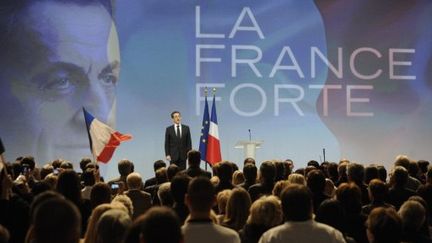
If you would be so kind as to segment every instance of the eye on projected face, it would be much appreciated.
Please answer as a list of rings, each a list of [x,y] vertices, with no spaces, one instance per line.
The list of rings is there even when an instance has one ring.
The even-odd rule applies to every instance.
[[[33,3],[24,13],[22,23],[31,38],[22,38],[23,43],[17,44],[17,53],[22,53],[13,64],[15,78],[9,78],[10,90],[1,92],[10,92],[8,103],[16,104],[15,112],[9,112],[21,123],[20,130],[12,129],[7,137],[16,137],[13,146],[17,153],[32,154],[42,163],[60,157],[77,162],[81,157],[90,155],[89,144],[82,112],[83,106],[97,118],[111,126],[115,126],[115,92],[119,77],[120,61],[117,33],[110,14],[104,7],[97,3],[80,5],[58,3],[54,1]]]

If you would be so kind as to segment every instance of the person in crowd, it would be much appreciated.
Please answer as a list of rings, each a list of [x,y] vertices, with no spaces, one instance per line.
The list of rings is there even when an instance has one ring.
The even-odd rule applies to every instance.
[[[364,183],[367,185],[369,185],[370,181],[374,179],[379,179],[379,175],[377,166],[372,164],[373,165],[366,166],[364,170]]]
[[[188,169],[181,171],[186,174],[192,178],[199,176],[204,176],[210,179],[211,177],[211,173],[201,169],[200,167],[201,159],[201,155],[200,151],[194,150],[190,150],[187,154]]]
[[[233,175],[232,184],[236,186],[237,186],[245,182],[245,178],[243,172],[239,170],[235,170],[237,171],[234,171]]]
[[[132,217],[133,221],[135,219],[146,212],[152,205],[151,195],[148,193],[141,190],[142,186],[142,179],[139,173],[135,172],[133,172],[127,176],[127,185],[129,189],[129,190],[124,193],[127,196],[131,199],[133,206],[134,209]]]
[[[185,194],[186,196],[188,186],[191,179],[190,177],[184,174],[178,174],[172,179],[170,189],[174,200],[173,209],[178,216],[180,220],[180,221],[182,225],[189,214],[189,210],[185,203]]]
[[[276,182],[272,192],[272,195],[277,196],[275,197],[280,198],[282,192],[290,183],[289,184],[288,180],[282,180],[277,182]]]
[[[330,162],[327,167],[327,172],[328,178],[332,181],[335,186],[337,182],[339,177],[338,172],[338,167],[337,163],[333,162]]]
[[[93,169],[86,169],[81,175],[81,182],[82,180],[83,188],[81,189],[82,199],[85,200],[90,200],[91,191],[93,186],[94,186],[95,182],[94,172]]]
[[[111,188],[111,185],[115,183],[120,184],[120,182],[123,187],[124,185],[124,191],[128,190],[127,185],[127,177],[130,173],[134,172],[134,163],[127,159],[123,159],[118,162],[118,171],[120,175],[120,177],[114,179],[109,181],[108,184]]]
[[[322,171],[317,169],[310,171],[307,175],[307,186],[311,192],[312,193],[313,209],[315,214],[318,209],[320,204],[325,200],[329,198],[326,194],[325,196],[324,190],[326,185],[326,180],[324,175]]]
[[[397,243],[401,242],[402,230],[402,224],[401,219],[397,213],[394,208],[385,208],[380,207],[373,209],[369,215],[366,223],[367,227],[367,231],[368,241],[371,243]]]
[[[306,187],[306,181],[305,177],[302,174],[294,173],[290,175],[289,175],[287,180],[289,184],[294,184],[305,185]]]
[[[392,204],[398,210],[403,203],[410,197],[416,195],[416,192],[408,188],[407,185],[409,176],[407,171],[404,167],[400,166],[396,166],[393,171],[390,181],[391,186],[389,190],[388,201],[388,203]]]
[[[377,167],[378,171],[379,179],[384,182],[387,183],[387,172],[386,168],[382,165],[378,165]]]
[[[62,198],[53,198],[41,202],[34,210],[26,242],[33,242],[40,243],[38,242],[51,243],[57,242],[72,243],[77,243],[80,241],[81,223],[81,216],[79,210],[73,202]]]
[[[255,165],[256,163],[255,159],[250,157],[248,157],[244,159],[243,166],[246,166],[247,164],[251,164]]]
[[[411,160],[405,155],[398,155],[395,160],[394,164],[395,168],[396,166],[400,166],[406,169],[408,176],[407,180],[406,185],[407,188],[413,191],[416,191],[421,184],[421,183],[418,179],[414,177],[409,174]]]
[[[90,202],[83,200],[81,194],[81,187],[79,178],[76,172],[72,170],[66,170],[61,172],[58,179],[57,187],[57,191],[61,194],[67,199],[74,203],[79,210],[81,215],[82,222],[81,224],[83,228],[82,235],[84,235],[87,224],[88,218],[91,213],[91,207]]]
[[[400,208],[398,213],[401,218],[402,222],[402,229],[403,234],[402,239],[406,242],[432,242],[431,238],[427,235],[420,231],[426,219],[426,211],[422,204],[416,201],[412,200],[407,200],[409,201],[404,202]]]
[[[370,204],[370,200],[368,194],[367,186],[364,181],[364,170],[365,170],[363,165],[356,163],[349,163],[347,167],[347,174],[348,182],[354,183],[360,188],[361,192],[361,197],[362,205]]]
[[[282,161],[274,161],[274,164],[276,169],[275,182],[282,180],[283,180],[287,179],[287,174],[285,163]]]
[[[185,200],[190,212],[190,219],[182,226],[182,230],[184,237],[184,243],[199,243],[204,242],[213,243],[211,242],[220,243],[222,242],[227,243],[239,243],[240,239],[237,232],[231,229],[213,223],[211,216],[211,211],[216,199],[215,190],[213,185],[208,178],[202,177],[195,177],[189,184]]]
[[[157,184],[156,173],[156,171],[160,169],[160,168],[164,168],[166,167],[166,163],[162,160],[156,160],[153,164],[153,168],[155,175],[155,176],[146,180],[144,184],[144,188]]]
[[[79,163],[79,167],[80,167],[82,173],[84,173],[86,169],[86,166],[90,163],[92,163],[92,159],[87,157],[85,157],[81,159]]]
[[[383,208],[394,207],[390,204],[386,203],[386,200],[388,196],[388,188],[386,184],[380,180],[378,179],[372,179],[369,184],[368,186],[368,190],[369,196],[371,203],[363,206],[362,209],[362,214],[366,216],[368,216],[373,209],[379,207],[385,207]]]
[[[424,199],[427,204],[427,206],[429,213],[429,219],[432,219],[432,167],[428,169],[426,175],[426,182],[425,184],[420,186],[417,191],[417,194]],[[428,222],[428,223],[432,225],[432,222]]]
[[[163,184],[164,183],[168,182],[167,171],[166,167],[165,167],[158,169],[156,172],[156,184],[144,188],[144,191],[150,194],[151,194],[152,202],[153,205],[160,205],[159,198],[158,200],[157,193],[159,189],[159,186]]]
[[[367,242],[366,230],[365,226],[366,216],[361,214],[362,204],[361,191],[359,187],[354,183],[343,183],[336,189],[336,200],[340,201],[345,213],[344,224],[345,227],[344,232],[349,236],[353,238],[357,242]]]
[[[111,203],[119,203],[123,205],[127,208],[128,212],[127,213],[131,219],[134,213],[134,209],[133,204],[130,198],[127,196],[123,194],[118,194],[120,195],[115,196],[112,201]]]
[[[95,243],[123,243],[127,233],[132,223],[132,221],[128,213],[123,210],[117,209],[109,209],[101,215],[96,225],[96,238]]]
[[[356,241],[352,238],[346,235],[344,222],[345,216],[345,212],[342,206],[341,202],[335,199],[327,199],[322,202],[317,211],[315,219],[316,221],[330,226],[340,231],[344,236],[346,243],[355,243]]]
[[[274,196],[263,196],[255,201],[251,206],[249,215],[245,225],[241,231],[239,232],[242,243],[257,243],[261,236],[265,232],[271,228],[276,226],[282,223],[282,208],[280,200]]]
[[[178,166],[174,164],[172,164],[167,167],[167,173],[166,171],[167,175],[168,181],[171,182],[175,175],[176,176],[180,171],[180,170]],[[148,181],[147,179],[146,182]]]
[[[183,242],[183,236],[181,230],[181,224],[179,219],[175,212],[171,209],[166,207],[160,207],[157,206],[153,207],[143,215],[141,215],[138,219],[134,221],[128,236],[125,242],[128,243],[142,242],[149,243],[179,243]]]
[[[216,206],[214,207],[214,211],[217,212],[217,218],[219,223],[223,221],[225,217],[228,200],[232,192],[232,190],[230,189],[226,189],[216,194]]]
[[[257,173],[257,168],[255,165],[255,163],[246,163],[243,168],[243,173],[245,180],[244,182],[238,185],[246,190],[248,190],[250,186],[254,185],[256,183]]]
[[[174,200],[171,191],[171,182],[167,182],[160,185],[157,194],[157,196],[161,206],[172,207],[174,202]]]
[[[105,204],[101,204],[94,208],[89,218],[88,224],[85,235],[84,236],[84,242],[82,243],[95,243],[97,239],[97,224],[102,214],[111,209],[115,209],[122,210],[126,213],[128,213],[128,210],[123,204],[119,203],[103,203]]]
[[[249,211],[251,204],[251,200],[249,195],[247,191],[240,187],[238,188],[234,188],[231,193],[227,201],[224,219],[222,220],[221,225],[232,229],[238,231],[242,229],[245,224],[248,217]]]
[[[96,183],[93,187],[90,196],[90,204],[92,209],[93,209],[99,205],[105,203],[111,203],[111,190],[107,184],[103,182],[98,182],[100,183]]]
[[[263,195],[271,195],[275,183],[276,169],[274,163],[270,161],[266,161],[261,164],[260,169],[260,174],[261,178],[259,183],[257,183],[249,188],[248,191],[251,197],[251,200],[254,201]]]
[[[318,242],[322,243],[329,242],[335,243],[336,242],[345,242],[342,233],[330,226],[316,222],[312,216],[313,212],[312,195],[306,186],[298,185],[290,185],[281,193],[283,214],[286,221],[284,224],[270,229],[262,235],[259,241],[261,243],[304,242],[310,242],[308,243]]]
[[[232,166],[230,162],[228,161],[224,161],[219,163],[217,164],[219,164],[218,169],[217,168],[218,173],[217,175],[219,179],[219,183],[215,186],[216,194],[223,190],[228,189],[232,189],[235,187],[232,183],[232,176],[234,171]]]
[[[349,160],[342,160],[339,162],[338,169],[338,173],[339,177],[337,183],[335,185],[338,187],[340,184],[348,182],[347,171],[347,167],[350,162]]]
[[[422,184],[425,184],[427,179],[426,180],[426,176],[430,162],[426,160],[419,160],[417,161],[419,169],[419,174],[420,180]]]

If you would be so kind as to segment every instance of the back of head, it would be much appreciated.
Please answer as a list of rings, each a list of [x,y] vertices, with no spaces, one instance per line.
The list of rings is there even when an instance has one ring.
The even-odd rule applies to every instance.
[[[257,166],[256,168],[255,164],[249,163],[247,165],[246,163],[243,169],[243,173],[246,181],[251,182],[255,182],[255,181],[257,177]]]
[[[307,164],[307,166],[312,166],[318,169],[319,169],[320,166],[318,162],[314,160],[310,160]]]
[[[367,220],[367,227],[369,242],[374,243],[396,243],[400,242],[401,238],[402,225],[401,220],[396,211],[392,208],[387,208],[379,207],[372,210]]]
[[[307,185],[310,190],[314,193],[319,193],[324,191],[325,185],[325,177],[322,171],[318,170],[312,170],[314,171],[310,171],[307,175]]]
[[[409,174],[408,176],[408,172],[404,167],[400,166],[396,166],[393,171],[392,177],[391,178],[391,182],[396,186],[400,187],[404,187],[406,184],[408,180]]]
[[[189,184],[191,179],[188,175],[179,173],[181,174],[176,175],[173,179],[172,179],[170,187],[171,193],[175,202],[183,204],[184,202],[184,198],[187,192]]]
[[[93,161],[89,158],[85,157],[86,158],[82,158],[79,164],[80,165],[80,169],[84,172],[86,168],[87,164],[91,163]]]
[[[255,159],[254,159],[250,157],[249,157],[245,159],[244,162],[244,166],[248,165],[246,164],[251,164],[255,165],[256,163]]]
[[[119,174],[123,177],[125,177],[134,171],[134,166],[132,162],[126,159],[123,159],[118,162],[118,168]]]
[[[248,192],[244,188],[238,187],[240,188],[234,188],[228,200],[226,208],[225,221],[233,228],[237,230],[242,229],[248,217],[249,211],[251,204],[251,199]]]
[[[344,215],[344,210],[341,204],[338,200],[334,199],[327,199],[321,203],[317,211],[315,219],[317,221],[331,226],[343,232],[343,222],[345,214]]]
[[[67,200],[59,198],[54,198],[43,202],[35,208],[34,214],[32,220],[32,232],[30,233],[34,238],[34,242],[40,242],[49,243],[54,242],[75,243],[79,242],[81,223],[81,216],[79,210],[74,204]]]
[[[128,212],[130,218],[132,218],[134,210],[132,200],[127,196],[123,194],[118,194],[120,195],[115,196],[112,201],[112,204],[117,203],[121,204],[127,208]]]
[[[386,184],[380,180],[378,179],[375,179],[371,180],[368,186],[369,194],[370,194],[370,198],[377,202],[382,202],[386,199],[388,192],[388,188]]]
[[[84,186],[93,186],[95,183],[94,169],[85,169],[83,173],[81,175],[81,181],[83,182]]]
[[[283,213],[285,217],[285,220],[290,221],[304,221],[308,220],[312,218],[312,197],[309,189],[305,186],[293,184],[286,187],[282,192],[281,197]]]
[[[153,243],[157,243],[161,242],[166,243],[178,243],[182,241],[181,225],[178,217],[172,209],[165,207],[153,207],[147,211],[144,215],[140,216],[133,224],[132,228],[139,230],[140,239],[144,240],[140,242]]]
[[[336,193],[336,197],[341,203],[346,212],[355,214],[360,213],[362,204],[361,199],[361,191],[359,187],[354,183],[343,183],[337,188]]]
[[[381,165],[379,165],[378,167],[377,165],[378,175],[380,180],[384,182],[386,182],[387,178],[387,171],[385,167]]]
[[[161,167],[163,168],[160,168],[156,171],[155,175],[157,183],[157,184],[161,184],[167,182],[168,180],[167,173],[167,169],[165,167]]]
[[[282,222],[282,207],[280,201],[274,196],[265,196],[258,199],[251,205],[250,210],[249,218],[247,219],[247,223],[250,224],[261,225],[267,228],[270,228],[279,224]]]
[[[295,173],[288,175],[288,182],[291,184],[293,184],[306,185],[306,181],[304,176],[301,174]]]
[[[364,166],[360,164],[354,163],[349,163],[347,167],[347,172],[348,180],[357,183],[355,184],[359,184],[363,183],[364,179]]]
[[[116,209],[110,209],[103,213],[99,219],[97,223],[96,230],[97,234],[96,239],[96,243],[117,243],[123,241],[129,228],[132,223],[130,216],[126,212],[122,210]]]
[[[22,167],[26,166],[32,170],[34,170],[35,166],[35,161],[34,157],[30,156],[26,156],[22,158],[20,163]]]
[[[226,161],[224,161],[219,163],[219,166],[217,170],[218,172],[218,176],[220,180],[220,181],[227,182],[227,181],[231,182],[233,173],[233,168],[230,162]]]
[[[154,171],[155,173],[158,169],[166,167],[166,163],[162,160],[159,160],[155,161],[153,165],[154,169]]]
[[[428,169],[429,163],[430,165],[429,161],[425,160],[418,160],[417,162],[420,170],[422,173],[426,173]]]
[[[176,176],[179,171],[180,173],[180,169],[177,165],[173,163],[174,164],[172,164],[167,167],[167,172],[166,170],[168,181],[171,181],[172,180],[174,176]]]
[[[373,179],[377,179],[379,178],[379,174],[377,166],[373,165],[370,165],[366,167],[364,171],[364,180],[366,184],[370,184],[368,183]]]
[[[195,150],[190,150],[187,154],[187,158],[189,166],[193,166],[196,167],[200,165],[201,157],[201,153],[199,151]]]
[[[105,203],[110,203],[111,201],[111,190],[108,185],[108,184],[101,182],[99,182],[94,185],[91,191],[90,197],[90,201],[92,208],[94,208],[99,205]]]
[[[405,155],[398,155],[395,160],[394,165],[395,166],[401,166],[408,170],[410,162],[410,159]]]
[[[127,185],[129,189],[131,189],[140,190],[142,186],[142,178],[139,173],[135,172],[131,173],[127,176]]]
[[[268,182],[274,182],[276,174],[276,168],[273,162],[271,161],[266,161],[262,163],[260,167],[260,174],[263,181]]]
[[[190,211],[205,212],[209,212],[214,203],[215,197],[215,189],[213,185],[208,178],[202,177],[196,177],[190,182],[188,188],[187,192],[188,204]]]
[[[161,184],[158,189],[157,194],[159,201],[160,202],[162,206],[172,207],[174,200],[173,202],[173,197],[171,193],[171,182],[167,182],[162,184]]]
[[[71,201],[78,205],[81,203],[81,187],[79,178],[75,171],[71,170],[66,170],[62,172],[61,172],[58,178],[57,185],[57,191]]]
[[[408,233],[418,233],[425,220],[425,217],[426,211],[422,204],[416,201],[412,200],[407,200],[409,201],[404,202],[400,208],[398,212],[398,213],[402,220],[402,223],[404,231]]]

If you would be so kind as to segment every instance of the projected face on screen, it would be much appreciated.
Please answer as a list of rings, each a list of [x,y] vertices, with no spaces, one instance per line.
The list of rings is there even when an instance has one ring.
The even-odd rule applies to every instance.
[[[90,154],[89,144],[82,112],[83,106],[97,118],[111,126],[115,124],[115,91],[118,80],[120,63],[117,34],[110,14],[105,7],[98,3],[87,3],[79,5],[74,3],[60,3],[53,1],[41,1],[32,4],[17,13],[20,21],[17,25],[9,27],[9,32],[3,33],[2,40],[6,40],[7,50],[2,59],[0,90],[2,118],[0,122],[1,134],[9,152],[13,154],[31,154],[36,156],[42,163],[60,157],[76,162],[83,156]]]

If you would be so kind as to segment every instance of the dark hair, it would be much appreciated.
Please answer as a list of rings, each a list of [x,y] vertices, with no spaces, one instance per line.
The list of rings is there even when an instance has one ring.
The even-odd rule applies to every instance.
[[[25,156],[27,157],[22,158],[21,163],[20,161],[21,166],[27,166],[32,170],[34,170],[35,166],[35,161],[34,157],[30,156]]]
[[[110,203],[111,201],[111,190],[108,184],[101,182],[97,182],[93,187],[90,194],[90,203],[92,208],[94,208],[99,205],[105,203]]]
[[[85,157],[83,158],[82,158],[79,164],[80,164],[80,169],[84,172],[86,169],[87,164],[91,163],[93,161],[89,158]]]
[[[61,172],[58,178],[57,185],[57,191],[78,206],[81,204],[82,197],[81,196],[81,190],[80,181],[78,176],[76,172],[72,170],[66,170],[62,172]]]
[[[401,187],[406,185],[406,184],[408,180],[408,173],[406,169],[404,167],[400,166],[396,166],[393,172],[392,178],[391,179],[395,186]]]
[[[265,161],[261,164],[260,169],[261,176],[263,181],[268,182],[274,182],[276,174],[276,168],[273,162],[271,161]]]
[[[154,171],[155,172],[159,169],[163,167],[166,167],[166,163],[162,160],[156,160],[153,165]]]
[[[344,223],[345,213],[343,208],[341,204],[338,200],[334,199],[325,199],[320,205],[317,211],[315,219],[317,221],[331,226],[337,229],[342,232],[344,232]]]
[[[246,158],[244,161],[244,165],[245,165],[250,163],[255,165],[256,164],[255,159],[254,159],[250,157]]]
[[[359,185],[363,183],[364,179],[364,166],[360,164],[354,163],[349,163],[347,167],[347,175],[349,180]]]
[[[312,196],[309,190],[306,186],[295,184],[291,184],[284,189],[281,194],[282,207],[285,218],[288,221],[305,221],[311,219],[312,215]]]
[[[189,199],[190,203],[191,210],[203,212],[205,211],[209,211],[213,205],[214,200],[215,196],[215,189],[213,185],[208,178],[204,177],[197,177],[192,179],[188,186],[187,195]]]
[[[95,183],[94,169],[86,169],[81,175],[81,181],[82,181],[84,186],[93,186]]]
[[[343,183],[337,188],[336,193],[336,198],[340,201],[346,212],[346,213],[350,213],[355,214],[360,213],[362,207],[361,194],[362,196],[361,191],[359,187],[354,183],[350,182],[352,183]]]
[[[175,212],[171,209],[166,207],[151,207],[145,214],[138,217],[132,226],[132,232],[134,229],[138,230],[146,243],[157,243],[161,242],[168,243],[179,243],[182,238],[181,228],[181,224],[179,219]]]
[[[167,171],[166,171],[168,179],[168,181],[172,181],[172,178],[173,180],[174,176],[176,176],[179,171],[180,173],[180,168],[175,164],[174,163],[172,164],[167,167]]]
[[[401,238],[402,224],[401,220],[394,208],[387,208],[379,207],[372,210],[369,216],[367,221],[367,225],[368,231],[372,234],[374,239],[373,243],[393,243],[400,242]]]
[[[319,193],[324,191],[325,185],[325,177],[322,171],[318,170],[311,170],[307,175],[307,185],[310,190],[314,193]]]
[[[387,171],[385,167],[381,165],[380,165],[378,166],[377,166],[379,178],[381,181],[386,182],[387,178]]]
[[[376,166],[372,165],[368,166],[367,166],[364,171],[364,182],[367,184],[369,184],[372,179],[376,179],[379,178],[378,168]]]
[[[249,163],[247,165],[246,163],[243,169],[243,173],[246,181],[251,182],[255,182],[257,177],[257,166],[256,168],[255,164]]]
[[[171,112],[171,116],[170,114],[171,118],[174,118],[174,114],[178,113],[178,114],[182,115],[181,114],[180,112],[175,110],[176,111]]]
[[[426,173],[428,169],[429,163],[429,161],[423,160],[418,160],[417,162],[420,169],[422,173]]]
[[[318,162],[314,160],[310,160],[307,164],[307,166],[312,166],[318,169],[320,168],[318,167],[320,167]]]
[[[120,175],[125,177],[131,173],[134,172],[134,165],[132,161],[125,159],[123,159],[118,162],[118,170]]]
[[[188,175],[180,173],[173,177],[170,187],[173,198],[175,202],[182,204],[184,203],[184,197],[187,192],[188,186],[191,179]]]
[[[187,154],[187,156],[188,162],[190,166],[199,166],[201,161],[201,155],[200,151],[194,150],[190,150]]]
[[[219,166],[217,170],[218,173],[217,174],[220,179],[220,181],[231,181],[233,173],[233,168],[230,162],[226,161],[224,161],[219,163]]]
[[[79,242],[81,223],[81,216],[79,210],[74,204],[67,200],[59,198],[53,198],[42,202],[42,203],[35,208],[32,219],[34,242],[58,242],[60,238],[61,241],[66,243]]]
[[[370,193],[371,194],[374,201],[379,202],[384,202],[384,201],[387,197],[388,192],[388,188],[386,184],[380,180],[378,179],[372,179],[369,184],[368,188]]]

